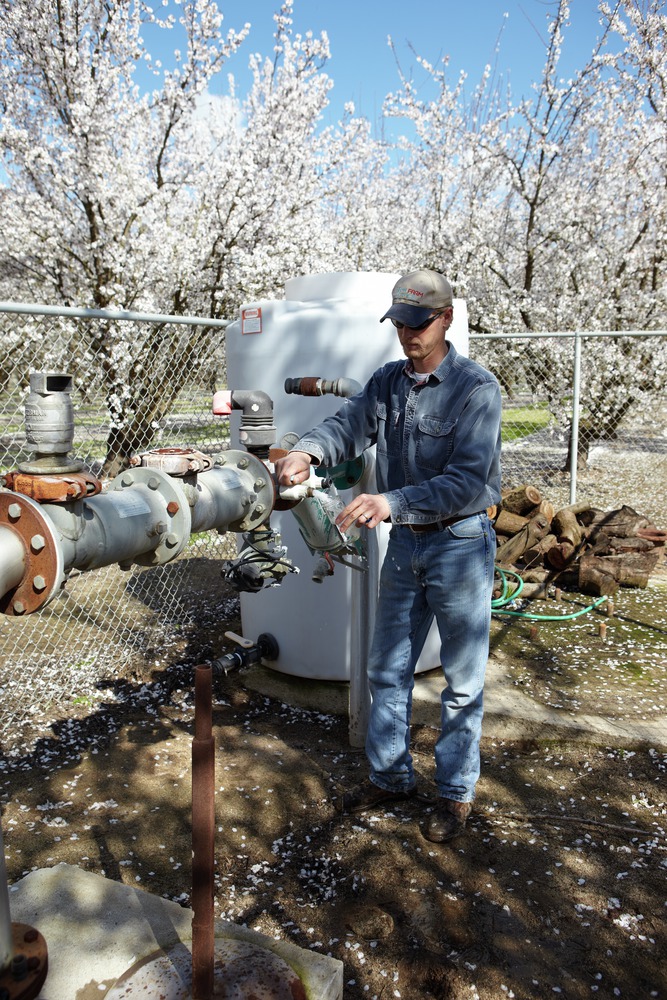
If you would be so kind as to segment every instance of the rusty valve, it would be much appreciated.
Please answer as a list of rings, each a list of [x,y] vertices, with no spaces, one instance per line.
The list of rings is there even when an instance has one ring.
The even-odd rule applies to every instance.
[[[7,489],[27,496],[40,503],[63,503],[98,494],[102,491],[102,484],[97,478],[85,472],[62,474],[34,474],[18,472],[9,472],[4,477],[4,484]]]

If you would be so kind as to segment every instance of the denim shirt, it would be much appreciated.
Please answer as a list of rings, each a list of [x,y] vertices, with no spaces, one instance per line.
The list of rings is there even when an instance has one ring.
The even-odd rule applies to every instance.
[[[376,371],[361,392],[347,400],[334,416],[328,417],[295,444],[292,449],[307,452],[327,467],[359,456],[367,448],[376,444],[376,476],[378,490],[388,501],[392,524],[424,524],[481,511],[500,501],[500,445],[501,397],[498,382],[489,371],[457,352],[451,343],[447,355],[422,385],[414,381],[404,360],[392,361]]]

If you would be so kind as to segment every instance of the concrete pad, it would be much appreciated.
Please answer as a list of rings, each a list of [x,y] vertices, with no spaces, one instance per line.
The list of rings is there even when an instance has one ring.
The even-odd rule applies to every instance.
[[[650,721],[638,720],[623,721],[572,712],[562,712],[541,705],[506,678],[506,669],[502,661],[490,658],[487,665],[483,736],[513,739],[528,737],[544,740],[558,738],[611,741],[615,745],[644,743],[658,749],[667,747],[667,720],[663,718]],[[313,680],[284,674],[257,663],[240,673],[240,682],[246,687],[290,705],[314,711],[346,716],[349,709],[349,686],[348,682]],[[440,724],[440,697],[443,681],[440,668],[416,675],[413,696],[413,722],[438,728]]]
[[[34,871],[9,888],[11,921],[26,923],[40,931],[47,943],[49,971],[38,1000],[102,1000],[127,971],[138,962],[160,950],[167,952],[181,945],[191,949],[193,912],[173,902],[63,863],[52,868]],[[289,965],[302,980],[308,1000],[341,1000],[343,993],[343,964],[339,961],[219,920],[216,924],[216,940],[225,939],[251,943],[276,955]]]

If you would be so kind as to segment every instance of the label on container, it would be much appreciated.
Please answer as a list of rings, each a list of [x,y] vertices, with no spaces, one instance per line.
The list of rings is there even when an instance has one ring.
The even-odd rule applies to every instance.
[[[241,317],[242,325],[242,335],[249,334],[257,334],[262,332],[262,312],[261,307],[243,308]]]

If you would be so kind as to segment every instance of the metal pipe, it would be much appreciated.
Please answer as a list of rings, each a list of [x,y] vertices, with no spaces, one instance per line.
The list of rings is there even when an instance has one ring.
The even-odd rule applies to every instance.
[[[204,665],[195,667],[195,731],[192,747],[192,900],[194,914],[192,924],[192,964],[193,1000],[210,1000],[213,993],[214,963],[214,834],[215,813],[214,800],[215,780],[214,757],[215,747],[212,732],[212,668]]]
[[[180,486],[168,477],[155,473],[140,479],[145,470],[128,470],[119,477],[122,490],[114,479],[107,493],[85,500],[64,504],[41,505],[44,515],[50,519],[58,531],[66,569],[90,570],[116,562],[122,564],[158,564],[178,555],[186,545],[190,534],[189,504]],[[167,511],[167,504],[172,501],[178,505],[181,523],[175,527]]]
[[[574,349],[573,392],[570,449],[570,504],[576,503],[577,484],[578,462],[579,430],[580,388],[581,354],[582,345],[581,336],[575,334]]]
[[[619,339],[631,337],[663,337],[667,335],[667,330],[643,331],[634,330],[620,331],[616,330],[612,331],[607,330],[603,331],[577,331],[514,333],[486,334],[470,334],[468,339],[477,341],[502,340],[510,342],[514,340],[563,339],[573,339],[579,337],[584,339],[595,338],[610,338]]]
[[[353,624],[357,631],[356,641],[352,645],[358,655],[350,658],[350,682],[348,700],[348,734],[351,747],[364,747],[366,738],[371,701],[367,672],[367,666],[374,629],[379,589],[379,540],[377,531],[365,531],[366,572],[354,574],[351,583],[351,608]],[[367,462],[359,488],[361,492],[375,490],[375,463],[371,454],[367,453]]]
[[[244,452],[229,451],[222,454],[219,459],[220,465],[197,476],[195,503],[191,506],[192,532],[221,528],[234,531],[247,531],[260,526],[267,520],[275,502],[275,488],[272,476],[267,466],[257,457]]]
[[[334,380],[326,380],[319,377],[299,377],[285,379],[284,387],[286,394],[296,394],[306,396],[319,396],[327,394],[331,394],[345,398],[349,398],[361,391],[362,385],[352,378],[341,377]]]
[[[26,559],[26,549],[20,535],[7,525],[0,525],[0,552],[2,552],[2,561],[0,561],[0,597],[18,585],[25,575]]]
[[[127,470],[114,479],[105,493],[63,503],[39,503],[20,492],[0,491],[0,542],[7,537],[7,545],[0,545],[0,611],[12,614],[32,613],[53,598],[72,569],[84,571],[116,563],[128,569],[132,564],[159,566],[176,558],[186,546],[192,532],[208,530],[249,532],[267,523],[274,504],[275,489],[269,468],[257,457],[247,452],[227,451],[222,459],[224,466],[186,477],[171,476],[157,468],[138,467]]]
[[[110,320],[132,322],[149,322],[159,324],[171,324],[218,328],[224,329],[230,324],[230,320],[197,317],[193,316],[168,314],[154,314],[126,311],[94,309],[36,304],[15,303],[6,301],[0,303],[0,313],[5,313],[26,315],[65,316],[74,318]]]
[[[13,943],[12,928],[9,904],[9,897],[1,822],[0,823],[0,975],[10,966],[13,955]]]

